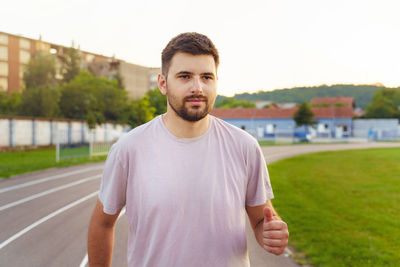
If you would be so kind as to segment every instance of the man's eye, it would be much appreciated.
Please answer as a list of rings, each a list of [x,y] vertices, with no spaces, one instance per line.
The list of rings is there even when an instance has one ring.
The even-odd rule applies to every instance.
[[[211,76],[203,76],[203,79],[207,80],[211,80],[214,78]]]
[[[188,75],[182,75],[180,76],[179,77],[179,78],[184,79],[188,79],[191,77]]]

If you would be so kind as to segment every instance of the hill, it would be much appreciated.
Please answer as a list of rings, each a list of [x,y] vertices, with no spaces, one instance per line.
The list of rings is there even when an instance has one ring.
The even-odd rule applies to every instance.
[[[353,96],[355,100],[355,105],[364,109],[371,101],[375,91],[385,88],[383,85],[354,85],[339,84],[330,86],[325,85],[310,87],[299,87],[282,89],[278,89],[273,91],[262,91],[250,94],[248,93],[238,94],[234,96],[235,99],[240,100],[245,100],[253,102],[258,100],[265,101],[273,101],[278,103],[291,102],[300,103],[304,101],[309,103],[311,99],[315,97],[334,96]],[[217,100],[224,98],[222,95]]]

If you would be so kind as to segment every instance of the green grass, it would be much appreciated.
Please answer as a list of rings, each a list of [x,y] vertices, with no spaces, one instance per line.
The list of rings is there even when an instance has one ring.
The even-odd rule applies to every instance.
[[[312,143],[302,142],[277,142],[274,140],[258,140],[259,145],[262,146],[267,146],[284,145],[288,145],[305,144],[310,144]]]
[[[41,149],[37,150],[18,152],[0,152],[0,177],[3,178],[9,177],[13,175],[29,172],[45,169],[53,167],[63,167],[87,163],[92,162],[104,161],[106,158],[106,156],[100,156],[91,158],[85,157],[65,159],[57,163],[55,157],[56,154],[54,149]]]
[[[391,148],[389,149],[376,149],[318,153],[300,156],[280,161],[269,165],[270,176],[276,198],[273,202],[279,213],[288,224],[290,235],[290,244],[306,255],[305,263],[317,266],[400,266],[400,148]]]
[[[60,158],[79,157],[79,156],[88,157],[89,155],[89,145],[86,146],[70,147],[61,148],[60,151]]]

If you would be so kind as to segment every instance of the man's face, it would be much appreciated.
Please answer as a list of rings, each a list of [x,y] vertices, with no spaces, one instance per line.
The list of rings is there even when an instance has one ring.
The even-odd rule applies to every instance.
[[[192,55],[185,53],[177,53],[172,58],[167,77],[159,76],[159,87],[163,94],[167,95],[168,103],[168,108],[173,110],[178,116],[187,121],[194,122],[202,119],[209,113],[213,106],[216,98],[217,81],[215,61],[211,55]]]

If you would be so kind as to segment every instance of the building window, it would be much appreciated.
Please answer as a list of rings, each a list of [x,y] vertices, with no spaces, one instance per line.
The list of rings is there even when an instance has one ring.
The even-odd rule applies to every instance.
[[[29,50],[31,46],[31,45],[30,41],[29,41],[25,39],[20,39],[19,42],[20,48]]]
[[[1,34],[0,32],[0,43],[3,44],[8,45],[8,36],[4,34]]]
[[[20,50],[20,62],[24,64],[28,64],[30,59],[30,53],[26,51],[22,50]]]
[[[19,71],[19,77],[22,78],[23,78],[24,73],[25,69],[25,66],[21,65],[20,64]]]
[[[8,89],[8,79],[6,78],[0,78],[0,91],[7,91]]]
[[[8,63],[2,62],[0,62],[0,75],[3,76],[8,76]]]
[[[94,55],[90,54],[86,54],[86,61],[91,63],[92,62],[94,61],[95,57]]]
[[[0,46],[0,60],[6,60],[7,62],[8,58],[8,47]]]

